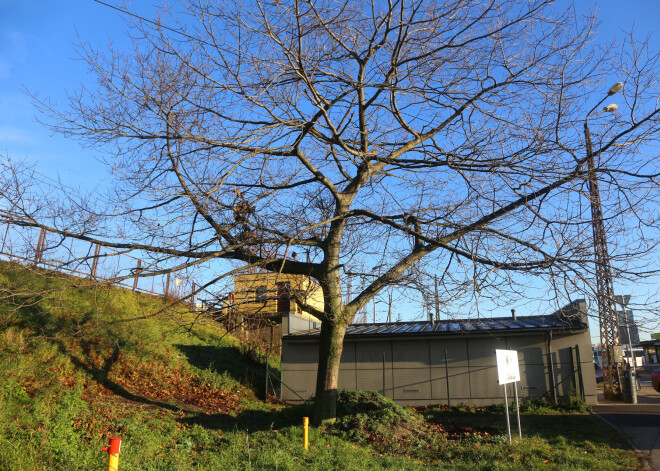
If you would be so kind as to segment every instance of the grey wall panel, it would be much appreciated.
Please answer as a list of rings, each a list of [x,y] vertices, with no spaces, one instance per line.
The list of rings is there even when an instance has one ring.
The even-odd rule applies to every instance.
[[[355,342],[345,342],[343,347],[341,359],[341,364],[342,366],[354,368],[355,358],[356,357],[355,352],[356,345]]]
[[[547,367],[543,364],[527,364],[521,361],[520,366],[521,381],[519,383],[519,392],[522,397],[534,397],[546,394],[549,390],[549,380]]]
[[[338,385],[339,389],[357,390],[357,372],[355,369],[351,368],[340,367],[338,379]]]
[[[573,371],[577,369],[577,358],[574,348],[571,356],[571,348],[579,344],[583,376],[583,384],[585,388],[585,398],[590,405],[596,403],[596,393],[595,374],[593,365],[589,331],[577,334],[554,335],[551,342],[552,357],[554,362],[556,388],[558,396],[563,400],[567,400],[571,393],[579,393],[579,375]]]
[[[569,355],[564,351],[568,349],[563,349],[559,352],[553,352],[554,366],[555,379],[557,387],[557,392],[559,396],[569,397],[572,387],[575,391],[575,383],[577,377],[574,373],[574,369],[570,362],[557,363],[558,358],[565,358]]]
[[[591,345],[591,340],[589,335],[587,333],[577,336],[580,353],[580,357],[584,391],[585,393],[585,398],[588,404],[593,405],[597,404],[597,388],[596,383],[595,370]]]
[[[579,344],[581,360],[582,362],[589,361],[593,362],[593,354],[591,348],[590,337],[585,333],[581,334],[577,334],[553,337],[551,344],[553,351],[560,351],[560,360],[562,363],[566,363],[570,361],[570,354],[569,347],[574,347]]]
[[[497,366],[476,366],[470,369],[470,398],[480,399],[489,398],[495,398],[499,395],[503,395],[503,391],[502,386],[498,384]]]
[[[394,385],[394,392],[393,398],[398,401],[403,400],[431,399],[431,386],[430,369],[426,367],[424,368],[395,368],[392,373]]]
[[[585,398],[588,404],[597,404],[597,392],[593,356],[590,336],[588,332],[583,333],[563,336],[559,336],[553,339],[553,346],[559,346],[559,356],[562,360],[570,358],[570,352],[569,347],[574,347],[577,345],[579,349],[582,374],[582,381],[584,388]],[[577,368],[577,356],[574,348],[573,351],[575,368]],[[579,375],[574,382],[579,385]],[[575,389],[579,392],[578,388]]]
[[[553,342],[553,350],[557,355],[557,362],[564,364],[570,364],[575,359],[571,355],[571,348],[575,345],[558,346],[559,342]]]
[[[429,344],[427,339],[422,338],[410,341],[406,340],[392,342],[393,360],[396,368],[421,368],[429,366]]]
[[[289,370],[311,370],[316,371],[318,364],[318,344],[314,343],[302,343],[284,342],[282,346],[282,366]]]
[[[470,398],[470,380],[469,373],[463,368],[453,368],[449,367],[450,398],[455,401],[458,400],[465,400]]]
[[[306,400],[314,395],[316,379],[316,373],[312,373],[303,371],[288,371],[284,370],[282,376],[282,381],[292,389],[287,388],[284,384],[282,387],[282,399],[288,401],[299,402],[301,397]]]
[[[390,368],[391,356],[391,345],[389,341],[372,341],[364,342],[356,343],[355,356],[356,369],[377,369],[382,370],[383,364],[383,353],[385,353],[386,364],[388,368]]]
[[[544,354],[546,350],[544,336],[540,335],[513,335],[506,338],[507,349],[519,351],[518,352],[519,361],[528,365],[541,365],[545,364],[545,359]]]
[[[527,334],[525,335],[511,335],[506,337],[507,349],[514,350],[518,352],[521,380],[518,384],[519,397],[537,397],[548,393],[549,389],[549,379],[547,366],[546,345],[546,339],[544,334]]]
[[[445,351],[446,349],[449,364],[455,367],[463,367],[467,368],[468,364],[468,355],[467,338],[455,338],[457,339],[437,340],[430,340],[430,352],[431,366],[445,366]]]
[[[581,335],[575,334],[569,335],[567,334],[554,334],[551,341],[551,345],[553,350],[562,349],[571,346],[575,346],[575,344],[579,343]]]
[[[445,368],[433,367],[430,370],[431,396],[431,401],[428,403],[447,403],[447,386],[445,372]]]
[[[507,349],[505,339],[504,337],[473,337],[468,339],[467,344],[467,348],[470,367],[496,366],[496,360],[495,349]]]
[[[449,385],[450,399],[456,403],[460,401],[464,402],[468,402],[470,398],[470,378],[467,369],[463,368],[455,368],[449,367]],[[447,386],[445,371],[444,367],[432,367],[431,371],[433,399],[442,399],[446,400],[446,384]]]
[[[357,370],[357,389],[364,391],[375,391],[382,394],[383,386],[383,372],[382,365],[380,370],[373,369]],[[385,372],[385,396],[392,398],[392,370],[388,367]]]

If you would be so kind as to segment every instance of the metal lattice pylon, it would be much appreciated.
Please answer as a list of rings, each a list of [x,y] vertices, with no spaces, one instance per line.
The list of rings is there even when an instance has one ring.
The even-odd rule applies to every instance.
[[[610,259],[608,249],[599,188],[598,184],[590,132],[586,120],[584,125],[587,150],[587,158],[589,177],[589,186],[596,271],[597,295],[600,328],[601,350],[603,369],[608,375],[604,380],[605,386],[615,398],[621,394],[620,372],[618,364],[614,360],[614,353],[616,349],[620,349],[621,342],[616,310]]]

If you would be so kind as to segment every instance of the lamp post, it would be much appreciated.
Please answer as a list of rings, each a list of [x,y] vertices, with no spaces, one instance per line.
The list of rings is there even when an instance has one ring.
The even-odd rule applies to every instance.
[[[601,111],[594,112],[608,97],[620,91],[624,83],[618,82],[608,90],[608,94],[591,109],[584,120],[584,130],[587,158],[589,189],[592,219],[593,239],[595,256],[597,291],[596,295],[598,304],[603,365],[604,369],[607,373],[607,382],[605,388],[605,397],[616,398],[620,397],[621,391],[620,375],[616,354],[621,352],[620,334],[616,317],[615,301],[611,268],[603,217],[601,201],[596,172],[595,160],[588,120],[592,116],[606,112],[615,112],[619,106],[615,104],[606,105]]]
[[[627,314],[627,306],[630,300],[631,295],[617,295],[615,298],[616,302],[622,306],[623,310],[623,315],[627,332],[628,340],[628,348],[630,352],[631,358],[631,367],[636,377],[636,361],[633,349],[632,340],[630,330],[630,323],[629,318]]]

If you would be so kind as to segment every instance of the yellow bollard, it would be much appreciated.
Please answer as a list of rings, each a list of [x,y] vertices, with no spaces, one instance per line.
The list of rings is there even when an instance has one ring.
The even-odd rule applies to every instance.
[[[304,448],[307,449],[309,448],[309,439],[308,432],[309,418],[307,417],[303,417],[303,421],[304,431],[303,429]]]
[[[121,437],[109,437],[109,446],[103,447],[102,451],[108,452],[108,471],[118,471],[118,462],[121,445]]]

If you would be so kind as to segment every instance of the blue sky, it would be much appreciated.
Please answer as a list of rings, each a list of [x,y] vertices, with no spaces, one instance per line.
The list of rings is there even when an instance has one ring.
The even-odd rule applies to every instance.
[[[37,162],[40,172],[52,177],[58,175],[70,184],[95,185],[103,176],[103,167],[97,162],[94,154],[80,146],[76,141],[53,135],[39,123],[28,92],[42,98],[47,97],[56,102],[63,102],[67,92],[75,92],[80,85],[88,81],[86,66],[78,57],[75,45],[80,39],[101,48],[110,42],[122,44],[125,40],[125,24],[117,11],[90,0],[69,0],[58,2],[43,0],[12,1],[0,0],[0,153],[13,159]],[[148,15],[155,11],[150,2],[135,2],[131,10]]]
[[[124,40],[124,22],[117,11],[90,0],[24,0],[20,1],[0,0],[0,155],[6,155],[14,159],[32,161],[41,173],[52,178],[60,178],[69,185],[91,188],[101,185],[105,177],[103,166],[97,162],[94,152],[81,148],[76,141],[53,135],[36,121],[36,114],[26,90],[40,97],[49,97],[56,102],[62,102],[68,91],[73,92],[87,80],[85,64],[78,60],[74,45],[78,36],[99,48],[110,41],[120,45]],[[611,0],[597,2],[585,1],[576,2],[578,13],[586,14],[591,10],[598,9],[600,22],[598,41],[604,44],[620,38],[634,26],[638,38],[654,32],[654,24],[660,16],[660,2],[656,0],[633,0],[624,3]],[[157,2],[135,1],[130,6],[131,11],[150,17],[156,11],[152,4]],[[630,289],[638,302],[658,292],[658,286],[653,286]],[[655,49],[660,51],[660,35],[651,38]],[[560,1],[557,8],[569,5],[569,1]],[[379,313],[385,314],[386,305],[380,304]],[[592,325],[592,334],[597,337],[598,327]],[[119,4],[117,0],[107,0],[108,3]],[[519,309],[519,315],[527,314]],[[649,338],[646,332],[642,338]]]
[[[100,47],[111,41],[121,44],[124,39],[125,24],[117,11],[90,0],[70,0],[55,2],[47,0],[26,0],[20,1],[0,0],[0,152],[13,158],[39,162],[39,167],[45,174],[58,175],[72,182],[88,183],[100,178],[101,167],[95,163],[94,156],[74,142],[52,134],[35,121],[35,113],[25,89],[41,97],[47,96],[61,103],[67,90],[73,91],[86,80],[86,67],[78,59],[74,44],[78,37]],[[623,31],[628,30],[634,25],[637,33],[642,36],[654,31],[654,24],[660,16],[660,3],[655,0],[634,0],[624,3],[611,0],[602,0],[596,5],[589,1],[578,2],[578,11],[584,13],[597,7],[602,24],[599,28],[599,40],[605,43],[621,37]],[[130,7],[132,11],[149,17],[155,10],[151,5],[156,2],[134,1]],[[654,42],[660,51],[660,37],[655,37]],[[558,6],[569,5],[564,0]]]

